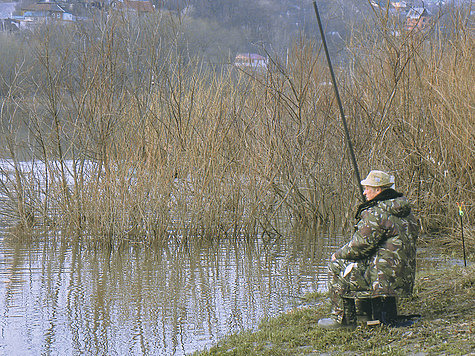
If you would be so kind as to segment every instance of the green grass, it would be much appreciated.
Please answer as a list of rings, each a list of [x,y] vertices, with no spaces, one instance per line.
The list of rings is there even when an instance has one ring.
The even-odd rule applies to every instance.
[[[320,318],[328,315],[329,305],[325,296],[320,294],[314,296],[315,302],[322,301],[318,306],[310,308],[299,308],[271,319],[263,321],[256,332],[245,331],[225,338],[209,350],[198,353],[196,355],[321,355],[322,353],[334,355],[406,355],[421,352],[428,355],[466,355],[475,352],[475,343],[473,335],[475,328],[475,318],[473,304],[475,297],[475,266],[473,263],[466,268],[460,266],[428,267],[418,272],[414,296],[399,302],[399,314],[408,314],[417,313],[422,315],[422,319],[410,326],[396,328],[383,326],[371,327],[361,324],[356,329],[324,330],[318,328],[317,323]]]

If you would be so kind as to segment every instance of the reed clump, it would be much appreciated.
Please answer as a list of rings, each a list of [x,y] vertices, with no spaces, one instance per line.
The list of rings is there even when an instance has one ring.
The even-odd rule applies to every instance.
[[[160,14],[132,19],[117,15],[98,19],[94,26],[72,26],[66,31],[48,27],[39,32],[40,38],[33,41],[35,62],[26,61],[16,78],[3,78],[8,88],[2,99],[2,139],[4,143],[1,187],[4,203],[2,213],[10,223],[19,221],[27,228],[68,231],[71,236],[86,236],[96,241],[166,242],[171,239],[235,237],[285,233],[290,226],[341,226],[351,221],[358,196],[331,87],[318,44],[304,39],[295,42],[287,61],[271,56],[272,68],[265,72],[240,71],[228,66],[217,69],[190,55],[181,37],[179,18]],[[372,168],[389,169],[396,177],[397,187],[413,201],[424,228],[431,230],[456,228],[456,201],[473,201],[474,121],[472,116],[473,90],[471,86],[473,42],[463,22],[454,20],[454,30],[441,37],[416,34],[357,36],[350,46],[356,53],[349,67],[342,67],[339,76],[352,135],[363,175]],[[473,225],[473,206],[466,204],[467,224]]]
[[[348,106],[355,109],[354,115],[363,119],[356,129],[355,137],[364,137],[364,141],[359,142],[360,157],[367,157],[369,166],[383,166],[396,173],[397,184],[413,201],[425,231],[444,231],[448,228],[459,228],[457,202],[465,201],[467,224],[473,224],[474,179],[473,168],[475,148],[475,121],[473,115],[474,90],[470,80],[473,76],[473,34],[467,27],[467,14],[460,9],[445,15],[443,28],[436,22],[425,32],[410,32],[403,36],[393,36],[383,32],[372,42],[366,43],[371,49],[367,56],[361,56],[359,65],[351,72],[349,81],[358,83],[353,87],[354,105]]]

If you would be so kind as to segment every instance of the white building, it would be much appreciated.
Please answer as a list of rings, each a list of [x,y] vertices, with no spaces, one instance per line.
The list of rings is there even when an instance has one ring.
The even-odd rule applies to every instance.
[[[235,58],[234,63],[235,66],[241,68],[249,68],[259,70],[266,70],[268,65],[268,59],[260,55],[252,53],[238,53]]]

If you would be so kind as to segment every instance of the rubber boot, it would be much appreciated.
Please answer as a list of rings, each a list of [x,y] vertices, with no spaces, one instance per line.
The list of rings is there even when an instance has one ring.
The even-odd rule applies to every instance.
[[[351,298],[343,298],[344,315],[342,324],[348,326],[356,326],[357,321],[356,314],[355,300]]]
[[[389,325],[395,325],[397,322],[397,305],[395,297],[378,297],[372,299],[372,306],[373,320],[379,320],[382,324]]]
[[[373,320],[372,311],[372,304],[370,299],[369,298],[366,298],[362,299],[355,299],[356,312],[357,320],[360,321],[367,322],[365,321]]]

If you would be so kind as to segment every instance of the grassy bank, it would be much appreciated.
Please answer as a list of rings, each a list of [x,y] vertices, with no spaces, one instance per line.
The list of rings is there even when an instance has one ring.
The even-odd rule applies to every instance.
[[[299,355],[409,355],[413,354],[428,355],[472,355],[475,351],[475,314],[473,301],[475,300],[475,264],[471,263],[467,268],[456,264],[451,257],[427,257],[419,260],[421,265],[416,277],[416,284],[414,297],[399,301],[399,314],[421,314],[422,318],[411,326],[394,328],[384,326],[370,327],[361,325],[354,330],[322,330],[317,327],[318,319],[328,315],[329,305],[325,295],[309,296],[308,303],[314,303],[314,307],[302,307],[263,322],[255,332],[244,332],[230,336],[208,351],[197,353],[197,355]]]

